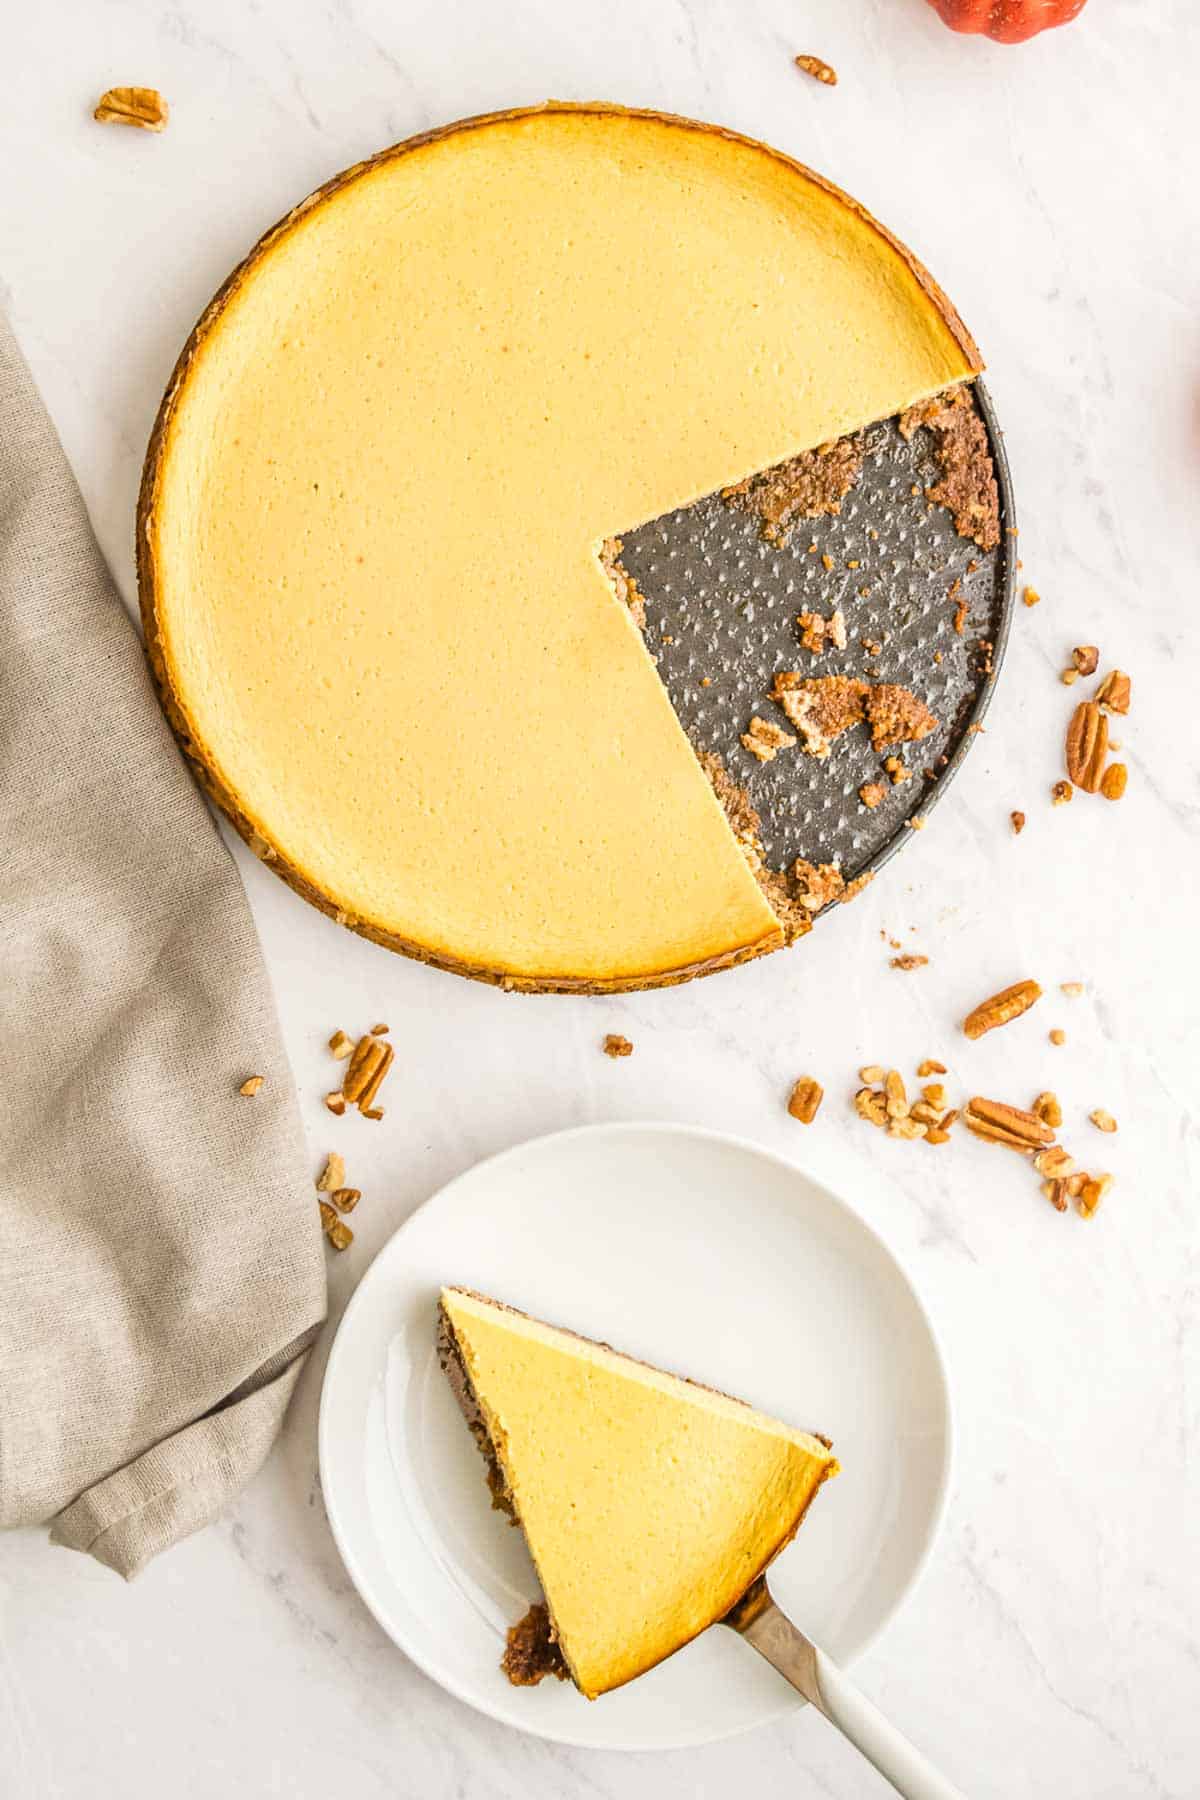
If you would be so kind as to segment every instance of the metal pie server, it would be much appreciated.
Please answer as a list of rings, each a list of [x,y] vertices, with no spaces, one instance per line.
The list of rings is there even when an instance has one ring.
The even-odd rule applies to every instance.
[[[839,1730],[906,1800],[964,1800],[964,1796],[895,1728],[817,1646],[784,1615],[771,1596],[764,1576],[760,1576],[722,1622],[738,1633]]]

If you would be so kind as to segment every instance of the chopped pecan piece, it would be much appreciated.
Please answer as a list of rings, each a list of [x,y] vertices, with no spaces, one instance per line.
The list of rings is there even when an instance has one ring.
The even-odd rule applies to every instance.
[[[1096,692],[1096,702],[1111,713],[1124,715],[1129,712],[1131,697],[1131,684],[1130,677],[1119,669],[1114,669],[1103,678]]]
[[[238,1089],[239,1096],[252,1097],[258,1094],[265,1082],[265,1077],[260,1074],[255,1074],[244,1080]]]
[[[340,1217],[332,1205],[322,1201],[319,1205],[320,1218],[324,1233],[333,1248],[338,1251],[344,1251],[353,1242],[353,1231]]]
[[[324,1168],[315,1185],[319,1192],[331,1193],[345,1185],[345,1165],[343,1157],[338,1152],[333,1152],[328,1155]]]
[[[1113,1133],[1117,1131],[1118,1127],[1115,1117],[1106,1109],[1098,1108],[1089,1112],[1089,1119],[1098,1130],[1105,1133]]]
[[[932,1059],[925,1059],[918,1065],[917,1072],[918,1076],[923,1078],[933,1074],[947,1074],[946,1066],[938,1060]]]
[[[1052,787],[1052,804],[1057,806],[1071,802],[1073,798],[1073,787],[1069,781],[1059,780]]]
[[[869,1087],[861,1087],[854,1096],[855,1108],[859,1116],[867,1122],[882,1128],[887,1122],[886,1100],[883,1094]]]
[[[1010,813],[1010,821],[1014,835],[1019,835],[1024,828],[1026,821],[1026,816],[1023,811],[1015,810]]]
[[[1099,1174],[1085,1181],[1077,1194],[1077,1205],[1079,1213],[1086,1218],[1093,1216],[1105,1194],[1112,1186],[1113,1177],[1109,1174]]]
[[[1061,1127],[1063,1120],[1062,1108],[1057,1096],[1051,1091],[1044,1091],[1035,1098],[1031,1111],[1047,1125],[1055,1129]]]
[[[353,1040],[342,1030],[338,1029],[331,1036],[328,1041],[328,1047],[333,1056],[339,1060],[344,1060],[350,1057],[353,1052],[354,1046]]]
[[[805,1076],[798,1079],[793,1086],[789,1099],[787,1109],[790,1115],[806,1125],[813,1122],[824,1096],[823,1087],[814,1078]]]
[[[159,133],[165,129],[169,118],[169,107],[162,95],[152,88],[125,86],[108,89],[101,97],[92,115],[97,122],[117,123]]]
[[[909,972],[928,965],[930,959],[924,955],[907,953],[890,959],[890,966],[894,969]]]
[[[625,1058],[632,1055],[634,1047],[629,1039],[619,1034],[610,1033],[605,1037],[602,1047],[605,1055],[614,1059]]]
[[[858,790],[860,800],[865,807],[872,810],[878,807],[886,796],[886,787],[880,783],[865,783]]]
[[[1097,646],[1091,645],[1083,645],[1074,647],[1072,654],[1072,660],[1075,669],[1080,676],[1086,677],[1094,674],[1099,662],[1099,651]]]

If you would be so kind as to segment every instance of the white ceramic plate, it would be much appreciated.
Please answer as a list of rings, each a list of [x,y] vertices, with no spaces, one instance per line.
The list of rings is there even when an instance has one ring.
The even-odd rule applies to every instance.
[[[591,1703],[554,1680],[528,1691],[511,1688],[498,1668],[506,1629],[539,1593],[520,1534],[490,1507],[482,1463],[434,1356],[435,1296],[443,1283],[471,1286],[831,1436],[843,1467],[770,1575],[782,1606],[838,1660],[849,1663],[881,1629],[917,1579],[940,1524],[948,1480],[952,1431],[945,1373],[928,1315],[888,1249],[849,1207],[788,1163],[741,1140],[674,1125],[629,1124],[574,1130],[527,1143],[471,1169],[417,1210],[377,1257],[350,1303],[329,1356],[318,1438],[325,1501],[340,1553],[362,1597],[387,1633],[430,1676],[477,1709],[529,1732],[576,1745],[639,1749],[706,1743],[776,1717],[801,1704],[791,1688],[732,1633],[716,1627],[635,1683]]]

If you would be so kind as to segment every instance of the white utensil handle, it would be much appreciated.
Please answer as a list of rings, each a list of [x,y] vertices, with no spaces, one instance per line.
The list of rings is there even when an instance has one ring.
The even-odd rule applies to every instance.
[[[961,1790],[951,1783],[907,1740],[821,1650],[814,1645],[815,1694],[810,1697],[820,1710],[858,1749],[906,1800],[964,1800]]]
[[[781,1611],[770,1592],[761,1575],[723,1621],[740,1634],[848,1739],[906,1800],[964,1800],[964,1796],[890,1723],[843,1672]]]

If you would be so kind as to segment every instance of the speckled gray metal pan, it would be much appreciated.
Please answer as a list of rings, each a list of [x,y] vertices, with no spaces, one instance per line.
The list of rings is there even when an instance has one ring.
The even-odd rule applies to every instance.
[[[928,816],[974,740],[1000,669],[1013,610],[1017,554],[1011,477],[994,411],[981,381],[973,388],[988,433],[1000,496],[1001,542],[990,554],[957,535],[949,513],[923,496],[939,475],[930,432],[920,429],[905,443],[894,420],[871,428],[863,469],[837,515],[799,523],[782,549],[763,540],[758,519],[713,497],[623,535],[622,562],[646,600],[646,637],[679,718],[698,750],[716,752],[760,813],[768,864],[781,869],[800,856],[819,863],[839,859],[847,881],[877,869],[914,834],[905,820]],[[777,671],[792,668],[814,676],[845,674],[907,686],[922,698],[940,722],[934,735],[897,749],[915,778],[892,787],[864,726],[843,733],[824,762],[791,748],[762,765],[739,742],[755,712],[787,723],[766,698]],[[828,616],[838,606],[845,612],[848,647],[813,656],[799,645],[797,613],[808,610]],[[883,803],[869,811],[858,798],[861,784],[878,781],[888,786]],[[953,624],[959,598],[969,603],[961,635]],[[872,656],[863,639],[881,646]]]

